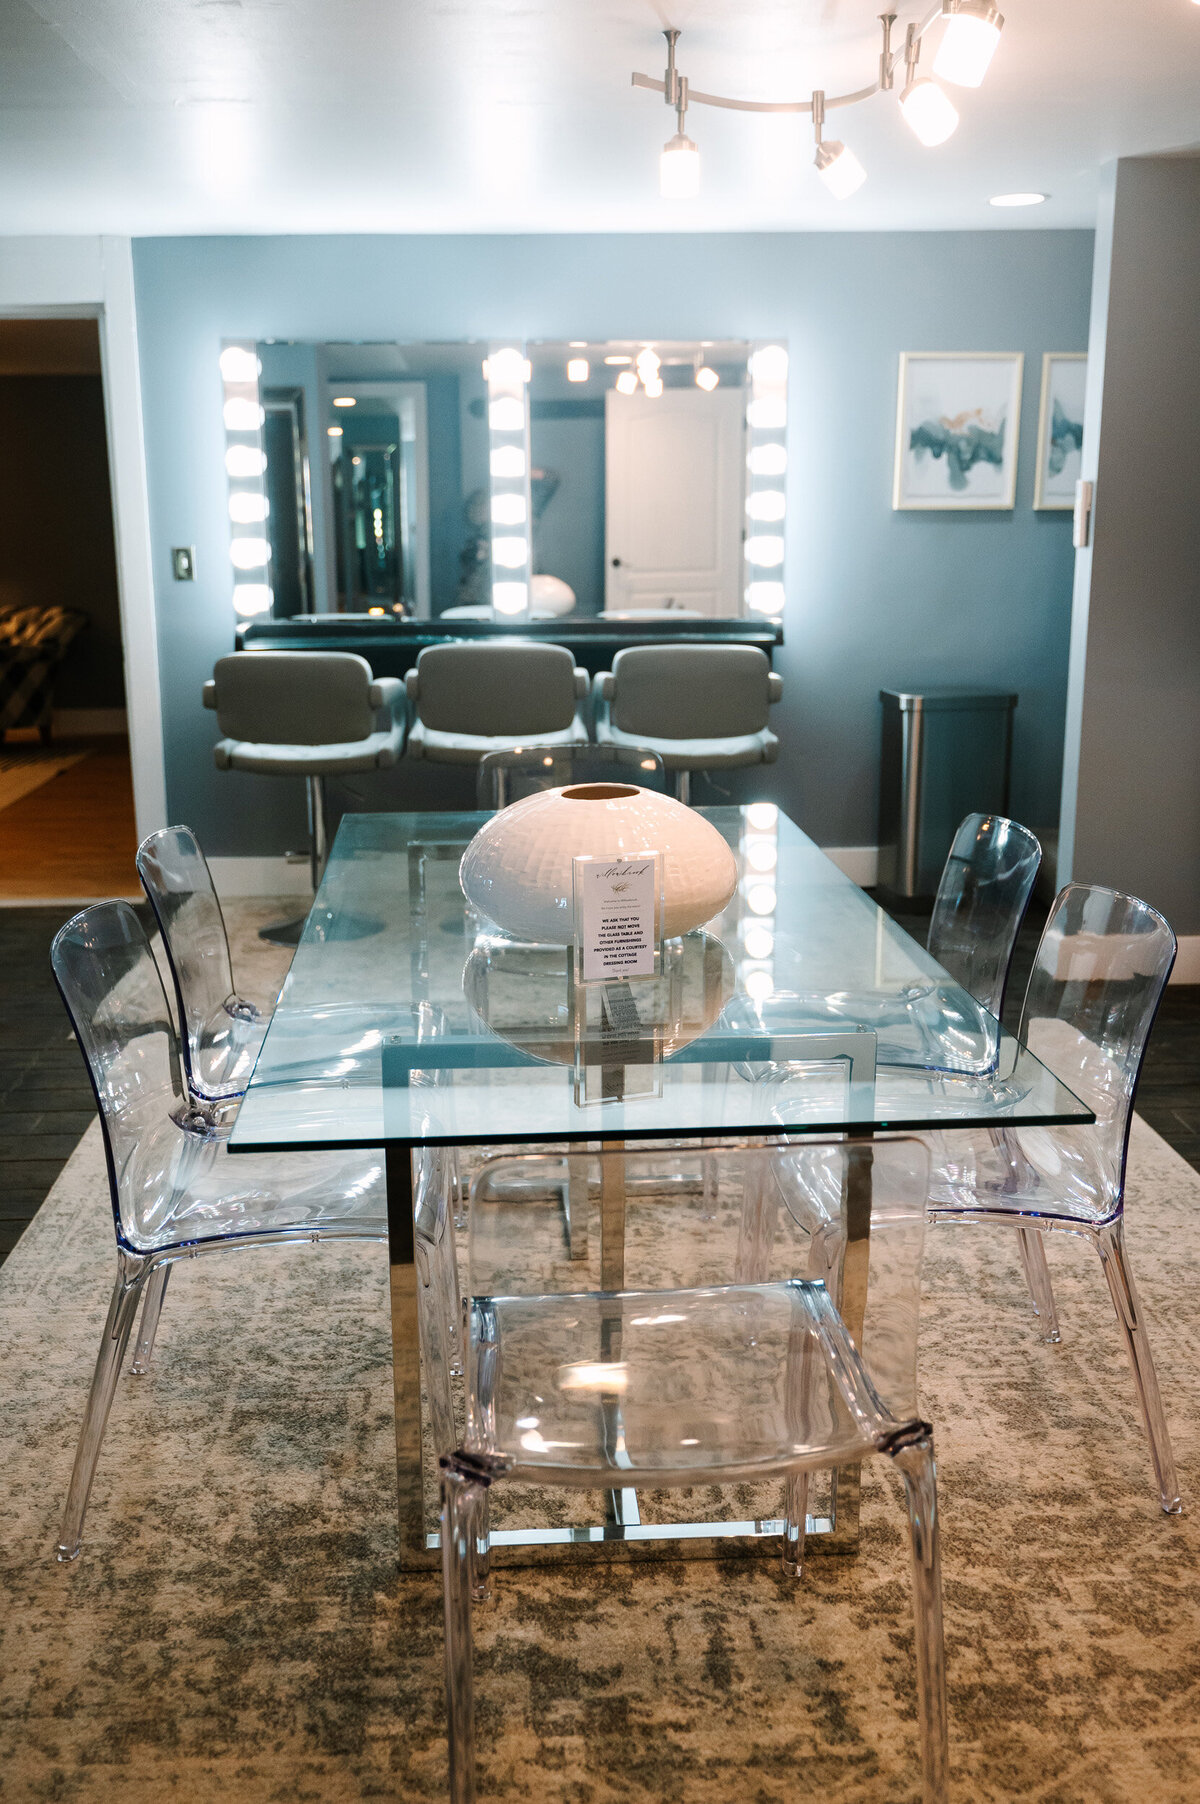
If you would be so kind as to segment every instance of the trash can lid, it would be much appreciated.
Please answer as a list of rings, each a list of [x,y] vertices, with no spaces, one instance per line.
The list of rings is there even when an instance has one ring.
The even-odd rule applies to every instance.
[[[987,689],[957,686],[953,687],[930,687],[918,692],[895,689],[882,689],[879,696],[882,701],[897,706],[901,712],[962,709],[995,710],[1016,708],[1018,694]]]

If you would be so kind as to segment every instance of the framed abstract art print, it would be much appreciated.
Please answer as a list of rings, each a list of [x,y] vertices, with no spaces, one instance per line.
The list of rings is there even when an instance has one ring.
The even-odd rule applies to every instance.
[[[1087,353],[1061,354],[1047,353],[1043,355],[1034,505],[1038,510],[1068,510],[1074,507],[1076,483],[1080,477]]]
[[[1022,353],[921,353],[902,353],[900,363],[893,499],[894,509],[939,510],[1012,509],[1015,495],[1023,363]]]

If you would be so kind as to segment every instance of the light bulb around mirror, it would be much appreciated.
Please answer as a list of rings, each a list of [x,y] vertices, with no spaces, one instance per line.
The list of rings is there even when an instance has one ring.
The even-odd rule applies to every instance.
[[[266,457],[264,452],[256,447],[236,445],[228,448],[225,454],[225,465],[228,475],[235,479],[252,479],[262,475],[266,468]]]
[[[508,494],[494,495],[491,506],[491,516],[494,523],[509,526],[523,525],[527,517],[525,497],[521,494]]]
[[[616,385],[617,391],[624,395],[630,395],[636,392],[638,384],[637,375],[631,370],[627,369],[621,371],[617,378]]]
[[[645,377],[643,384],[645,394],[650,398],[659,398],[663,394],[664,386],[662,378],[659,376]]]
[[[508,536],[501,536],[492,539],[492,556],[494,564],[500,568],[519,569],[528,561],[528,541],[526,537]]]
[[[233,603],[235,611],[240,617],[249,618],[269,612],[272,606],[272,591],[268,585],[259,583],[236,583],[233,592]]]
[[[233,538],[230,548],[230,558],[236,569],[254,569],[263,567],[269,562],[270,550],[268,542],[264,538],[250,537]]]
[[[263,495],[245,492],[230,494],[228,507],[231,521],[240,524],[260,524],[266,519],[268,510],[267,500]]]
[[[264,410],[259,403],[243,398],[231,398],[224,403],[223,414],[224,425],[228,431],[257,431],[265,419]]]
[[[774,568],[783,564],[784,552],[784,541],[781,535],[757,534],[748,537],[745,543],[745,553],[747,561],[754,566],[765,568]]]
[[[697,146],[683,133],[677,132],[665,145],[660,157],[660,191],[663,198],[675,200],[695,198],[699,194],[700,178],[700,159]]]
[[[787,466],[787,454],[784,445],[772,443],[752,447],[748,454],[747,464],[752,476],[777,476],[785,473]]]
[[[525,582],[495,582],[492,591],[493,607],[497,613],[510,616],[520,614],[526,611],[528,604],[528,586]]]
[[[572,383],[582,383],[588,381],[590,372],[588,360],[584,358],[572,358],[567,361],[566,370],[567,380]]]
[[[980,85],[998,45],[1004,20],[990,0],[944,0],[945,31],[933,61],[933,74],[958,86],[975,88]]]
[[[939,146],[952,135],[959,123],[958,111],[943,90],[934,80],[922,77],[911,83],[901,94],[899,104],[904,119],[920,142],[927,147]]]
[[[750,611],[766,617],[778,617],[783,614],[785,606],[785,590],[782,581],[751,581],[746,587],[746,602]]]
[[[752,381],[758,387],[780,387],[786,383],[788,372],[788,352],[782,345],[766,345],[754,352],[749,361],[749,369]]]
[[[695,384],[706,392],[712,392],[719,384],[720,378],[717,372],[708,366],[702,366],[695,371]]]
[[[487,378],[491,384],[506,387],[519,387],[529,380],[529,363],[518,349],[507,347],[490,353],[487,366],[488,372]]]
[[[525,475],[525,453],[519,446],[507,445],[493,450],[490,455],[490,471],[493,476],[502,479],[519,479]]]
[[[785,427],[787,414],[786,401],[782,396],[767,395],[754,398],[747,405],[747,423],[752,429],[767,430],[778,430]]]
[[[230,345],[222,351],[219,360],[220,373],[226,383],[253,383],[257,381],[261,368],[260,360],[255,352],[247,348]]]
[[[510,396],[491,401],[489,408],[489,424],[492,430],[501,431],[523,431],[525,424],[525,408],[522,400],[514,396]]]
[[[779,490],[771,489],[751,492],[746,501],[746,512],[749,518],[762,522],[776,522],[784,519],[786,506],[784,493]]]
[[[830,140],[819,145],[813,162],[830,192],[839,200],[847,199],[861,187],[866,179],[866,172],[854,153],[839,140]]]

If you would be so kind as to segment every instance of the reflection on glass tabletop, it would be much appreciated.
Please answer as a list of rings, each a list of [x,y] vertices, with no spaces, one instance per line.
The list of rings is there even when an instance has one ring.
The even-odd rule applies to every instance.
[[[457,1144],[540,1141],[1088,1123],[1093,1114],[771,804],[702,810],[736,853],[740,879],[729,907],[701,929],[666,944],[656,978],[584,987],[573,984],[570,948],[517,942],[469,907],[457,881],[460,856],[486,816],[477,814],[346,815],[231,1138],[232,1151],[436,1141]]]

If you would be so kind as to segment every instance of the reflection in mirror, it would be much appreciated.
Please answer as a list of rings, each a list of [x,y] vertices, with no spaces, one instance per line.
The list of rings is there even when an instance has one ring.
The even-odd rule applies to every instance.
[[[253,348],[257,357],[269,569],[269,608],[277,618],[312,612],[395,614],[429,618],[466,606],[491,612],[486,346],[469,343],[371,344],[263,341]]]
[[[530,345],[530,429],[534,613],[674,619],[782,613],[783,470],[786,462],[786,352],[781,345],[759,350],[747,341],[540,342]],[[776,485],[770,500],[762,500],[758,465],[772,469]],[[747,561],[753,556],[773,559],[769,573]],[[769,545],[756,523],[770,517]]]

